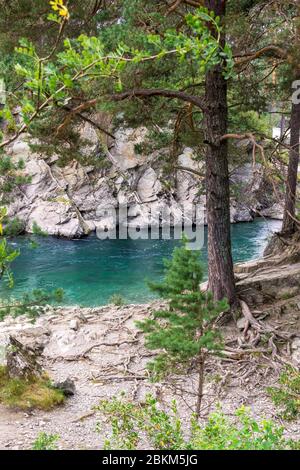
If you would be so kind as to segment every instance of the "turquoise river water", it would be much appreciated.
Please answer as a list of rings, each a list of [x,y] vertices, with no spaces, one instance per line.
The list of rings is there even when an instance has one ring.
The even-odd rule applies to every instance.
[[[49,237],[39,237],[37,247],[32,248],[27,237],[20,237],[10,242],[21,250],[21,255],[13,262],[13,269],[15,280],[15,287],[10,293],[8,287],[1,287],[1,295],[7,297],[12,296],[16,298],[23,292],[41,288],[51,290],[57,287],[63,288],[65,292],[64,304],[69,305],[76,304],[84,306],[93,306],[107,304],[112,294],[121,294],[128,303],[142,303],[153,299],[153,295],[147,287],[146,280],[159,280],[163,274],[163,258],[169,257],[178,241],[152,240],[108,240],[104,241],[98,240],[95,235],[84,239],[71,241]],[[252,223],[245,223],[232,225],[233,249],[233,254],[235,262],[253,259],[261,255],[268,239],[272,233],[280,228],[280,221],[257,219]],[[203,262],[206,263],[207,252],[205,243],[203,250]]]

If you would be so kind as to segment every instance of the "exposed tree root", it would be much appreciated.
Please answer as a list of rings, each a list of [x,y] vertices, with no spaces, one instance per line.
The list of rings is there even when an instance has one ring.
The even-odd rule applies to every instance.
[[[274,327],[259,319],[255,319],[249,307],[246,302],[241,300],[240,303],[243,315],[246,320],[246,324],[243,333],[243,338],[238,340],[240,348],[249,347],[249,345],[255,348],[252,352],[260,352],[264,354],[271,354],[273,360],[276,360],[284,364],[293,365],[292,361],[287,357],[283,357],[282,353],[280,353],[279,348],[277,344],[278,342],[287,344],[287,352],[290,352],[290,341],[297,335],[293,333],[278,331],[279,327]],[[262,342],[268,342],[268,349],[264,350],[256,347]]]

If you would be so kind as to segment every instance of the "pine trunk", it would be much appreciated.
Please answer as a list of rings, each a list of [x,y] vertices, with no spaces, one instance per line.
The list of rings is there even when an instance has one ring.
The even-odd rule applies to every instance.
[[[290,143],[291,149],[289,155],[289,160],[288,173],[286,187],[286,196],[282,232],[288,234],[293,234],[297,228],[297,223],[295,222],[296,212],[296,206],[297,184],[298,177],[299,155],[300,126],[300,104],[292,104],[292,108],[290,126],[290,130],[291,134],[290,139]]]
[[[235,283],[231,250],[230,198],[228,160],[228,145],[226,140],[220,142],[220,137],[227,133],[228,110],[227,99],[227,83],[223,75],[222,66],[217,66],[206,73],[206,102],[207,110],[205,114],[205,135],[207,147],[206,156],[206,174],[208,242],[209,288],[213,293],[215,301],[227,298],[231,305],[235,305],[236,301]],[[206,0],[206,7],[213,11],[222,18],[225,14],[226,1]]]
[[[196,417],[199,418],[200,416],[201,406],[203,397],[204,379],[205,358],[205,357],[201,352],[199,356],[198,367],[198,391],[197,398],[196,413]]]

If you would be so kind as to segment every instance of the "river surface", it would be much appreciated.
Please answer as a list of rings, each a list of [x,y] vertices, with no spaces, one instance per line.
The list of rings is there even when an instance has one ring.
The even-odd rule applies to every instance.
[[[2,285],[0,292],[1,296],[18,298],[23,292],[39,289],[52,290],[57,287],[63,288],[65,292],[64,305],[98,306],[108,303],[112,295],[119,294],[129,303],[141,303],[146,302],[154,298],[154,294],[148,289],[146,281],[151,280],[157,281],[163,277],[163,259],[170,257],[173,249],[179,242],[172,240],[110,240],[100,241],[94,235],[84,239],[71,241],[49,237],[38,237],[38,244],[34,249],[28,237],[20,237],[10,243],[21,250],[21,255],[13,262],[13,269],[15,281],[15,288],[11,290]],[[274,232],[280,229],[281,222],[270,220],[257,219],[252,223],[243,223],[232,225],[233,252],[234,262],[247,261],[261,256],[268,239]],[[205,243],[202,253],[204,268],[206,273],[207,248]]]

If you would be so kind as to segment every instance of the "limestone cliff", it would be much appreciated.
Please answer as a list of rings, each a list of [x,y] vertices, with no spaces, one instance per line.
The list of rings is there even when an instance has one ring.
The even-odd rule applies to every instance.
[[[180,209],[191,203],[201,204],[205,213],[204,181],[201,175],[202,163],[194,160],[192,149],[186,147],[178,159],[177,168],[172,176],[166,174],[162,160],[157,152],[150,155],[139,155],[135,152],[136,144],[141,143],[147,131],[144,127],[137,129],[119,129],[115,134],[116,140],[104,154],[99,157],[105,165],[82,166],[75,160],[63,167],[58,166],[59,156],[47,157],[32,152],[24,136],[15,142],[9,150],[11,157],[16,160],[23,159],[25,163],[25,174],[31,177],[31,182],[17,190],[9,207],[9,217],[23,220],[26,233],[32,231],[34,222],[47,234],[71,238],[83,236],[97,229],[105,227],[111,228],[116,224],[115,220],[105,214],[105,208],[110,207],[117,208],[121,205],[128,204],[130,220],[142,228],[148,226],[149,212],[155,213],[163,205],[169,209],[173,226],[177,224],[181,215]],[[265,181],[263,171],[259,164],[254,167],[245,149],[245,163],[236,168],[231,168],[232,195],[231,206],[231,222],[250,221],[257,215],[263,215],[274,218],[281,218],[281,207],[275,204],[276,200],[269,185]],[[90,143],[88,151],[95,154],[100,141],[96,130],[86,124],[82,130],[84,137],[89,139]]]

